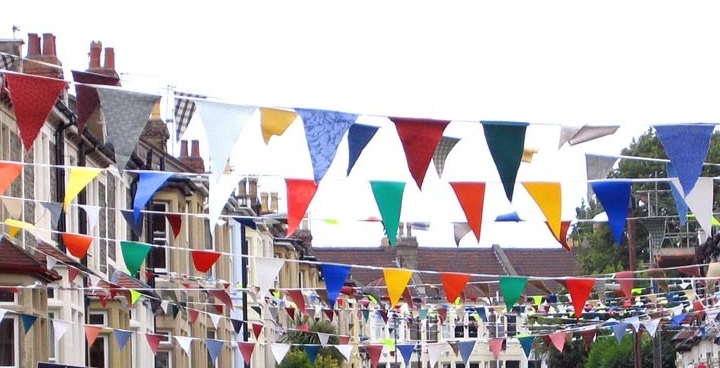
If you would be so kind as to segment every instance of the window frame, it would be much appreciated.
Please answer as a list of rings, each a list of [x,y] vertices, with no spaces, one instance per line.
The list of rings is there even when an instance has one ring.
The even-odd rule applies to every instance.
[[[6,321],[11,321],[13,325],[12,327],[13,335],[13,361],[12,365],[0,365],[0,368],[15,368],[20,366],[20,342],[18,317],[13,315],[14,316],[7,316],[6,314],[0,323],[4,323]]]

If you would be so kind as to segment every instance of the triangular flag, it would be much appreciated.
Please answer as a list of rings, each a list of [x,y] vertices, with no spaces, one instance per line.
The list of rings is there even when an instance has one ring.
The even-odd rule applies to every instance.
[[[466,366],[469,366],[469,360],[476,344],[476,340],[464,340],[462,341],[458,341],[457,346],[461,357]]]
[[[666,165],[667,171],[667,177],[671,178],[670,183],[671,192],[675,203],[680,223],[684,226],[687,221],[688,211],[688,207],[685,201],[685,196],[681,193],[682,189],[679,181],[677,178],[677,174],[675,169],[671,162]]]
[[[267,294],[268,290],[272,287],[277,276],[285,262],[283,259],[265,258],[255,258],[255,270],[264,270],[258,274],[256,286],[259,288],[259,295],[262,297]]]
[[[401,296],[413,274],[413,271],[405,269],[391,268],[384,268],[383,271],[385,282],[387,286],[387,290],[391,305],[392,307],[398,303]]]
[[[239,335],[243,325],[243,321],[238,319],[231,318],[231,323],[233,327],[233,330],[236,335]]]
[[[433,162],[437,171],[438,177],[442,177],[444,171],[445,163],[449,154],[455,146],[460,140],[460,138],[449,137],[443,136],[437,146],[433,155]]]
[[[190,348],[191,343],[194,338],[193,337],[185,336],[176,336],[178,335],[174,336],[174,337],[184,352],[188,355],[191,353]]]
[[[488,340],[489,347],[496,361],[497,360],[498,360],[502,350],[503,344],[505,344],[505,338],[493,338]]]
[[[449,183],[452,187],[465,214],[467,220],[467,224],[474,233],[479,243],[481,230],[484,202],[486,184],[481,182],[451,182]],[[456,234],[456,244],[458,244],[457,238]]]
[[[257,229],[257,224],[253,218],[243,217],[235,217],[232,219],[244,226],[252,229],[255,230]]]
[[[119,350],[123,350],[132,333],[130,331],[126,331],[115,329],[113,331],[118,347]]]
[[[572,221],[569,221],[561,221],[560,232],[559,236],[555,238],[565,250],[572,253],[572,249],[567,242],[568,234]],[[552,230],[549,224],[546,220],[546,224],[551,232],[552,234]],[[555,236],[555,234],[552,235]]]
[[[46,255],[46,268],[49,270],[53,270],[57,263],[57,259],[55,257],[48,255]]]
[[[634,271],[622,271],[616,273],[615,276],[625,297],[630,298],[632,297],[632,291],[634,280]]]
[[[692,192],[696,182],[702,171],[703,163],[708,153],[711,137],[715,127],[715,124],[679,124],[675,125],[660,125],[654,126],[656,133],[677,173],[682,188],[684,192],[685,197]],[[691,141],[693,144],[686,144]]]
[[[565,343],[567,332],[563,331],[559,331],[557,332],[551,333],[548,335],[553,345],[558,351],[562,353],[563,352]]]
[[[165,216],[167,220],[171,227],[173,233],[173,237],[176,238],[179,236],[182,225],[182,216],[178,214],[174,214],[166,213]]]
[[[342,345],[334,345],[332,346],[345,357],[346,361],[350,361],[351,354],[354,347],[354,345],[344,344],[340,344]]]
[[[208,202],[208,214],[207,218],[209,223],[210,232],[213,239],[215,238],[215,230],[220,221],[220,217],[233,191],[237,189],[237,185],[240,179],[240,173],[237,171],[230,171],[225,173],[221,174],[217,182],[210,183],[210,188]]]
[[[322,346],[324,347],[328,345],[330,334],[326,333],[318,332],[316,332],[319,341]]]
[[[216,330],[218,327],[221,316],[219,314],[209,313],[208,314]]]
[[[688,315],[688,313],[683,313],[681,314],[675,315],[671,318],[671,322],[669,323],[669,327],[679,327]]]
[[[220,340],[210,339],[205,339],[206,346],[210,357],[210,360],[214,363],[216,360],[223,346],[224,342]]]
[[[52,322],[55,341],[59,341],[69,329],[72,323],[68,322],[59,320],[54,320],[53,318]],[[1,322],[3,316],[0,315],[0,320]]]
[[[67,183],[66,192],[63,204],[66,210],[71,201],[100,173],[103,170],[99,168],[81,167],[71,167],[69,174],[69,178]]]
[[[459,244],[463,237],[469,233],[472,229],[471,228],[467,222],[455,222],[454,224],[453,222],[454,228],[454,235],[455,243],[459,248]]]
[[[239,348],[243,358],[243,361],[247,364],[245,365],[249,365],[252,360],[252,355],[254,350],[255,344],[255,342],[248,342],[238,341],[237,344]]]
[[[10,217],[14,219],[21,219],[22,213],[24,206],[24,200],[20,198],[13,198],[7,197],[2,199],[2,203]]]
[[[512,276],[499,276],[499,282],[500,292],[503,296],[508,311],[512,310],[513,306],[522,294],[523,293],[528,280],[528,277]]]
[[[654,337],[661,319],[658,318],[657,319],[653,319],[641,322],[650,335]]]
[[[297,117],[297,114],[293,111],[276,109],[260,107],[261,125],[261,132],[266,146],[269,142],[270,138],[274,135],[281,136]]]
[[[191,250],[191,253],[193,264],[196,270],[203,273],[207,273],[219,258],[221,254],[220,253],[208,250]]]
[[[62,210],[62,203],[40,201],[39,203],[50,213],[51,223],[52,229],[58,230],[58,224]],[[0,173],[0,178],[2,178],[3,173]]]
[[[533,346],[535,341],[535,336],[518,336],[519,343],[520,343],[522,347],[525,354],[526,358],[529,358]]]
[[[154,105],[160,100],[160,96],[112,88],[97,88],[98,95],[105,118],[105,125],[107,133],[107,141],[112,143],[115,155],[115,161],[118,170],[121,174],[135,149],[140,136],[148,121]]]
[[[102,328],[98,326],[93,326],[85,325],[84,328],[88,345],[89,346],[93,345],[93,344],[96,339]]]
[[[561,234],[562,194],[560,182],[523,182],[523,185],[546,217],[548,225],[556,239],[560,238]]]
[[[580,129],[580,127],[574,126],[568,126],[562,125],[561,128],[559,136],[559,140],[558,149],[560,149],[563,145],[569,141],[571,137],[575,135]]]
[[[29,332],[29,331],[33,326],[37,318],[36,316],[24,314],[19,315],[21,316],[23,326],[25,333]]]
[[[399,344],[395,346],[402,356],[405,367],[409,367],[410,365],[410,361],[411,357],[416,345],[414,344]]]
[[[319,345],[312,345],[304,344],[303,347],[305,353],[309,360],[311,365],[314,366],[315,364],[315,360],[320,350],[321,346]]]
[[[188,317],[189,321],[191,324],[195,322],[197,319],[199,315],[199,311],[196,309],[188,309]]]
[[[4,194],[11,185],[15,179],[19,176],[22,171],[23,165],[19,163],[9,162],[0,163],[0,195]]]
[[[592,182],[591,185],[598,199],[607,213],[609,225],[612,231],[617,246],[621,244],[631,199],[631,182],[627,180],[616,180],[611,180]]]
[[[131,289],[129,290],[131,298],[130,299],[131,303],[130,304],[131,306],[136,304],[139,299],[143,294],[133,289]]]
[[[163,337],[163,335],[149,333],[145,333],[145,336],[148,344],[154,356],[155,355],[156,355],[160,343]]]
[[[614,134],[619,128],[619,126],[594,126],[586,125],[575,131],[568,141],[569,145],[573,146],[578,144],[587,142],[595,139]]]
[[[586,177],[588,181],[603,179],[607,178],[614,165],[618,158],[585,153],[586,161]],[[587,198],[590,199],[592,195],[592,190],[591,185],[588,184]]]
[[[138,238],[142,236],[143,228],[143,221],[134,222],[134,215],[133,211],[127,210],[120,210],[122,215],[126,222],[133,232]],[[141,213],[141,217],[143,217],[143,213]]]
[[[286,290],[285,293],[291,300],[296,305],[297,309],[301,311],[304,315],[306,309],[305,304],[305,300],[301,290],[299,289],[289,289],[291,290]]]
[[[471,276],[469,274],[459,273],[441,273],[440,276],[444,291],[447,299],[449,303],[454,303],[457,298],[462,294],[466,286],[469,281]]]
[[[334,264],[321,264],[321,271],[325,281],[329,304],[329,308],[334,308],[336,300],[341,290],[350,271],[350,266]]]
[[[286,235],[289,236],[293,234],[298,228],[317,190],[318,186],[313,180],[293,179],[285,179],[286,183],[288,204],[288,223]]]
[[[149,244],[129,241],[121,241],[121,248],[125,264],[131,276],[136,274],[139,271],[140,267],[149,253],[151,247]]]
[[[372,139],[379,128],[380,127],[360,124],[354,124],[350,126],[348,133],[348,142],[349,156],[347,172],[346,176],[349,176],[352,169],[356,163],[360,155],[366,146]]]
[[[259,339],[259,337],[263,329],[264,325],[259,323],[252,323],[252,327],[253,333],[256,339]]]
[[[511,122],[481,121],[484,131],[487,144],[500,176],[508,200],[512,201],[515,181],[522,157],[523,153],[527,123]]]
[[[713,204],[713,183],[714,179],[709,177],[701,177],[703,178],[698,178],[693,190],[685,197],[685,200],[689,209],[695,214],[695,217],[699,224],[706,234],[712,234]]]
[[[627,327],[629,325],[626,323],[620,322],[616,324],[611,326],[614,335],[619,345],[621,343]]]
[[[99,97],[95,88],[90,85],[120,86],[120,81],[117,77],[73,70],[72,73],[75,84],[77,112],[78,118],[77,122],[79,134],[81,136],[86,123],[100,104]]]
[[[596,279],[586,278],[572,278],[565,280],[565,284],[570,294],[576,319],[581,317],[585,304],[594,285]]]
[[[99,221],[99,217],[100,207],[98,206],[78,204],[78,206],[85,212],[87,219],[87,226],[89,231],[94,229],[98,225]]]
[[[371,363],[372,368],[377,368],[381,355],[383,349],[383,345],[364,345],[365,348]]]
[[[21,138],[26,152],[30,150],[55,103],[60,96],[60,94],[67,86],[67,82],[63,80],[37,76],[27,74],[5,73],[4,75],[8,86],[10,98],[13,108]]]
[[[92,274],[88,274],[88,278],[89,276],[91,286],[96,287],[97,287],[101,279],[99,276]]]
[[[405,182],[370,181],[376,203],[379,209],[386,232],[387,237],[390,245],[394,246],[396,240],[402,205],[402,200],[405,186]]]
[[[171,172],[149,171],[139,171],[138,176],[137,187],[134,198],[133,205],[134,221],[138,222],[140,217],[140,213],[143,208],[152,197],[156,191],[160,189],[171,176],[175,175]]]
[[[331,111],[308,109],[295,109],[302,119],[313,168],[315,183],[320,183],[334,159],[339,144],[346,132],[359,116],[354,114]]]
[[[439,358],[441,353],[446,349],[447,343],[443,342],[436,343],[427,343],[428,356],[430,363],[430,367],[434,367],[437,362]]]
[[[275,343],[271,343],[271,350],[273,355],[275,359],[278,364],[282,361],[290,349],[291,345],[287,344]]]
[[[409,170],[419,189],[422,189],[422,185],[431,160],[442,137],[443,131],[451,121],[445,121],[426,119],[404,118],[390,117],[389,119],[394,123],[399,137],[403,146]]]
[[[89,248],[93,241],[93,237],[87,235],[81,234],[65,233],[61,233],[61,237],[63,242],[70,254],[76,257],[81,259],[86,256]]]

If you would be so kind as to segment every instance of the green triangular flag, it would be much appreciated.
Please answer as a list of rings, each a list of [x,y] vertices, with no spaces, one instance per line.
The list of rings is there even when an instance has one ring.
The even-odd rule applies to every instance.
[[[149,244],[130,241],[121,241],[121,248],[126,267],[127,267],[131,276],[133,276],[139,271],[140,267],[149,253],[151,247]]]
[[[527,277],[513,276],[500,276],[499,281],[500,293],[502,294],[508,311],[511,311],[513,306],[522,294],[525,288],[528,279]]]
[[[367,322],[367,321],[369,317],[369,309],[365,308],[366,309],[362,309],[363,321],[363,322]]]
[[[260,306],[251,306],[251,307],[258,315],[262,315],[262,310]]]
[[[131,301],[131,305],[135,305],[139,299],[142,295],[141,293],[133,289],[130,289]]]
[[[371,181],[372,190],[384,224],[389,243],[393,247],[395,244],[399,223],[403,196],[405,184],[404,182]]]
[[[524,150],[525,135],[528,123],[512,122],[488,121],[481,121],[488,147],[495,163],[503,185],[508,200],[512,201],[515,183],[518,170],[520,165]]]

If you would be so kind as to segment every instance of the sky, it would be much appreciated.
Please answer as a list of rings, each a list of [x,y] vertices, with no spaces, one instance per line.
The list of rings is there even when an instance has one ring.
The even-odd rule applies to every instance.
[[[517,181],[561,181],[563,188],[563,219],[571,219],[586,191],[584,153],[615,155],[653,123],[720,122],[720,67],[720,24],[715,18],[720,6],[712,1],[675,2],[663,1],[609,1],[594,3],[571,1],[438,2],[416,1],[227,2],[214,0],[172,3],[129,0],[109,6],[87,1],[61,3],[40,0],[3,4],[0,38],[13,38],[12,25],[20,27],[17,37],[27,40],[27,33],[55,33],[59,57],[68,71],[87,68],[90,41],[97,40],[116,51],[116,67],[127,88],[163,94],[169,89],[204,94],[226,102],[265,107],[302,107],[360,113],[359,121],[382,127],[361,156],[352,174],[346,179],[347,143],[345,139],[309,210],[315,246],[378,246],[382,235],[382,226],[357,220],[379,215],[367,180],[407,181],[401,221],[432,221],[431,230],[414,232],[421,246],[454,246],[451,222],[465,219],[447,181],[474,180],[488,182],[481,246],[558,246],[544,226],[542,214],[519,184],[512,206],[504,196],[478,120],[502,120],[530,122],[525,145],[540,149],[531,164],[521,164]],[[263,145],[257,115],[247,126],[236,146],[233,167],[243,174],[261,176],[261,190],[277,190],[285,198],[282,177],[312,178],[312,168],[301,124],[297,120],[282,137],[274,137],[268,146]],[[444,135],[462,138],[449,157],[442,180],[430,167],[422,193],[417,189],[408,172],[399,139],[387,116],[420,117],[452,120]],[[557,148],[560,125],[622,125],[615,135],[577,146]],[[526,223],[499,224],[490,222],[496,216],[516,209]],[[203,139],[201,124],[196,118],[184,139]],[[471,234],[462,240],[461,247],[479,246]]]

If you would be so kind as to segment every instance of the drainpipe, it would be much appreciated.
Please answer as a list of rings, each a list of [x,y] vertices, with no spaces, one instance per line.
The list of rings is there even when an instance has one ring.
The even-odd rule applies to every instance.
[[[64,133],[65,129],[73,123],[61,125],[54,131],[55,147],[55,162],[57,166],[55,168],[56,173],[55,180],[55,193],[56,191],[58,201],[63,202],[65,195],[65,175],[64,160],[65,152],[64,141],[65,137]],[[64,209],[63,209],[57,225],[58,232],[64,232],[66,229],[66,222]],[[60,251],[65,252],[66,248],[62,241],[62,237],[58,236],[58,247]]]

